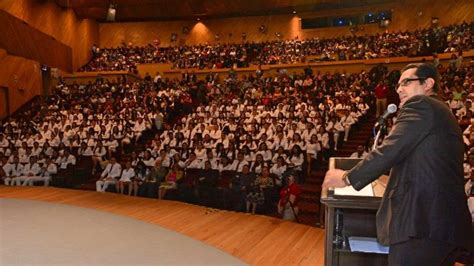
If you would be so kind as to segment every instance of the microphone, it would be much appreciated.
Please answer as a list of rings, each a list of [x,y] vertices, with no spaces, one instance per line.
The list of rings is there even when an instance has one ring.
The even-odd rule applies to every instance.
[[[391,104],[389,105],[388,105],[387,109],[383,114],[378,120],[374,127],[377,127],[383,125],[388,116],[396,112],[397,110],[397,106],[395,104]]]

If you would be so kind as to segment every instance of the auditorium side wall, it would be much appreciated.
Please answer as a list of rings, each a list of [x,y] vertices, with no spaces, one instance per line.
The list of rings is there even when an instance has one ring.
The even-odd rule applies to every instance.
[[[40,64],[38,62],[20,57],[5,54],[4,56],[0,57],[0,64],[2,67],[2,71],[0,71],[0,87],[6,87],[8,91],[8,101],[9,111],[5,108],[1,108],[0,117],[5,117],[8,113],[12,113],[35,96],[41,94],[41,88],[42,84]],[[0,98],[0,105],[7,106],[6,99],[3,97]]]
[[[146,22],[124,23],[103,23],[99,24],[100,42],[101,47],[114,47],[119,45],[123,42],[127,43],[131,42],[135,45],[145,45],[159,39],[161,44],[166,46],[171,44],[170,37],[172,33],[178,34],[178,40],[173,44],[179,44],[216,43],[215,35],[219,34],[221,43],[235,43],[242,42],[242,32],[247,33],[247,40],[259,42],[277,39],[274,32],[281,32],[284,39],[295,38],[297,35],[300,39],[313,37],[328,38],[351,35],[349,27],[340,27],[306,30],[301,29],[299,17],[316,17],[336,15],[356,14],[389,10],[393,10],[393,20],[388,29],[389,31],[408,30],[413,30],[426,27],[430,25],[432,17],[440,17],[440,25],[446,25],[474,20],[474,9],[470,0],[449,1],[439,0],[422,0],[416,1],[402,0],[392,4],[377,5],[370,7],[345,9],[341,10],[299,14],[298,16],[290,15],[242,17],[234,18],[195,21]],[[363,29],[356,33],[359,35],[382,33],[385,30],[376,25],[362,25]],[[266,25],[268,29],[266,34],[260,33],[258,29],[262,25]],[[186,25],[191,31],[187,34],[183,34],[182,29]]]
[[[0,25],[6,25],[2,30],[2,34],[0,34],[0,48],[4,49],[9,53],[7,54],[18,56],[37,61],[52,67],[63,69],[70,72],[73,72],[72,63],[72,49],[68,46],[48,35],[31,26],[23,21],[3,10],[0,10]]]
[[[94,43],[99,43],[99,28],[98,23],[93,20],[87,19],[78,19],[72,9],[60,8],[52,1],[18,0],[2,0],[0,3],[0,9],[4,10],[42,32],[47,34],[68,46],[72,48],[72,65],[74,70],[85,64],[90,60],[91,54],[91,48]]]
[[[29,26],[34,28],[50,36],[55,40],[71,48],[72,52],[72,60],[71,58],[72,69],[75,70],[89,61],[91,57],[91,48],[94,43],[99,43],[99,27],[96,21],[88,19],[78,19],[73,10],[61,8],[56,5],[54,1],[20,0],[0,0],[0,9],[5,11],[23,21]],[[0,57],[0,64],[3,68],[0,72],[0,86],[7,87],[9,96],[9,112],[12,113],[35,96],[41,94],[42,86],[42,81],[40,69],[40,64],[45,62],[38,62],[15,56],[10,54]],[[1,97],[0,104],[5,105],[4,101],[4,97]],[[53,56],[57,54],[54,50],[49,54]],[[15,32],[16,35],[21,35],[23,32]],[[61,70],[68,72],[65,68]]]

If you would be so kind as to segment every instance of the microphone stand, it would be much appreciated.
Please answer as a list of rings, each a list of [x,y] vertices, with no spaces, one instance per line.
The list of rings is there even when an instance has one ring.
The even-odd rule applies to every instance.
[[[384,131],[386,126],[385,121],[384,119],[380,124],[379,130],[378,131],[375,137],[374,142],[372,149],[373,150],[375,150],[377,146],[378,142],[378,141],[380,138],[382,134],[382,131]]]
[[[386,128],[386,121],[389,116],[397,111],[397,106],[394,104],[390,104],[387,108],[387,109],[384,113],[378,120],[374,127],[374,136],[375,134],[375,130],[377,127],[378,126],[379,127],[379,131],[377,133],[375,137],[374,143],[372,149],[374,151],[377,146],[378,142],[382,134],[382,133]]]

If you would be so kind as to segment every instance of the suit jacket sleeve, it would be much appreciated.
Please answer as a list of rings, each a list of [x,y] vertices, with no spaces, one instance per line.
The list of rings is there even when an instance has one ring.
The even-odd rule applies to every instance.
[[[348,178],[352,186],[358,191],[379,177],[393,166],[404,160],[411,152],[429,133],[433,125],[434,114],[430,104],[426,99],[427,96],[414,96],[406,102],[401,109],[397,119],[390,133],[384,141],[382,145],[369,153],[367,157],[348,172]]]

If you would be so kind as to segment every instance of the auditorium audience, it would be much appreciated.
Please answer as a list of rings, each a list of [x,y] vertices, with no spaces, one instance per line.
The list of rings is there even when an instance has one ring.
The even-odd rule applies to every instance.
[[[96,191],[104,192],[111,185],[115,185],[118,193],[123,193],[127,185],[129,194],[165,198],[169,190],[177,190],[188,170],[200,170],[200,175],[192,183],[202,204],[211,206],[216,198],[229,199],[232,210],[252,212],[267,212],[277,206],[278,192],[282,186],[287,188],[283,198],[287,196],[289,187],[304,183],[307,175],[320,164],[325,162],[345,142],[351,139],[351,132],[375,104],[376,86],[394,86],[393,72],[382,70],[354,73],[321,73],[308,67],[303,74],[291,73],[284,70],[269,78],[260,74],[237,77],[234,73],[220,80],[216,75],[210,75],[203,81],[198,80],[194,73],[184,72],[181,80],[149,76],[143,81],[127,82],[124,78],[117,81],[100,80],[84,85],[59,83],[54,93],[41,104],[35,103],[17,117],[7,119],[0,128],[0,154],[5,185],[32,185],[36,181],[43,181],[46,186],[58,171],[72,169],[82,160],[91,161],[91,174],[102,173],[96,183]],[[156,62],[172,62],[176,67],[217,68],[246,66],[250,63],[267,64],[302,62],[301,56],[321,54],[323,59],[336,59],[340,60],[431,53],[417,43],[426,33],[431,34],[433,29],[407,33],[387,33],[377,36],[338,38],[331,40],[297,40],[250,44],[209,45],[159,48],[153,46],[141,47],[124,46],[116,49],[95,49],[95,57],[83,70],[91,71],[118,70],[134,71],[137,63]],[[448,67],[438,66],[442,76],[440,88],[444,98],[458,118],[466,136],[470,133],[473,109],[472,104],[473,68],[462,64],[460,53]],[[445,27],[435,32],[436,38],[445,40],[431,49],[441,53],[448,48],[452,52],[471,47],[472,43],[466,37],[472,34],[472,23]],[[367,155],[362,146],[351,157],[361,158]],[[287,209],[287,201],[280,199],[279,210]],[[291,171],[290,184],[285,184],[284,177]],[[379,43],[385,43],[382,49],[376,48]],[[230,183],[221,182],[229,176]],[[116,162],[117,155],[125,159]],[[297,203],[295,191],[293,203]]]
[[[462,51],[473,49],[472,37],[474,32],[474,23],[464,23],[441,27],[433,27],[412,31],[403,31],[378,33],[374,35],[337,37],[329,39],[314,38],[303,40],[296,38],[292,40],[279,40],[256,43],[248,42],[237,44],[203,44],[190,46],[186,45],[163,47],[159,47],[152,44],[144,46],[135,46],[123,42],[121,46],[114,48],[96,48],[93,57],[89,63],[78,70],[80,71],[114,71],[123,70],[131,72],[137,72],[136,65],[146,63],[172,63],[174,68],[221,69],[221,68],[246,67],[251,65],[304,63],[307,56],[317,56],[318,60],[346,60],[409,56],[433,55],[433,53],[454,52],[460,53],[453,60],[453,64],[458,66],[462,60]],[[305,86],[311,85],[310,81],[305,80]],[[262,74],[257,72],[258,77]]]

